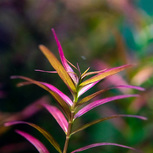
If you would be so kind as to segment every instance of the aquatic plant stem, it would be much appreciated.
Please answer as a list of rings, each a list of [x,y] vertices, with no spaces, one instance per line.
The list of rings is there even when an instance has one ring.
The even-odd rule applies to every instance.
[[[69,122],[68,127],[68,131],[66,137],[65,143],[63,151],[63,153],[67,153],[68,146],[70,138],[71,131],[72,127],[72,123],[70,122]]]
[[[67,149],[68,149],[69,142],[71,135],[72,126],[75,113],[74,109],[75,111],[75,106],[77,102],[77,98],[74,98],[74,102],[71,109],[71,116],[68,123],[68,131],[66,135],[66,138],[64,146],[63,153],[67,153]]]

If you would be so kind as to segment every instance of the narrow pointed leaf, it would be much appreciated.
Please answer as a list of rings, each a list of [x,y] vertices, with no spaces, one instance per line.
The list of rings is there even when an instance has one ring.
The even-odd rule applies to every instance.
[[[55,71],[47,71],[43,70],[35,69],[35,71],[39,72],[52,73],[58,73]]]
[[[20,87],[33,84],[34,83],[32,83],[28,81],[23,81],[25,82],[21,82],[17,84],[17,87]],[[15,76],[11,77],[11,78],[15,79],[13,77]]]
[[[74,74],[74,73],[73,69],[71,68],[67,62],[66,58],[65,58],[63,50],[59,40],[58,39],[54,29],[52,29],[53,34],[57,44],[58,49],[62,63],[64,67],[67,72],[73,72],[73,73],[69,73],[70,76],[75,83],[76,85],[78,82],[78,80]]]
[[[70,98],[58,89],[54,86],[50,84],[42,82],[39,83],[41,83],[47,87],[55,93],[57,93],[68,105],[72,106],[73,104],[73,103]]]
[[[135,115],[131,115],[117,114],[119,115],[114,115],[107,117],[99,119],[96,120],[86,124],[79,128],[70,134],[72,135],[87,128],[93,125],[104,121],[107,120],[115,118],[125,117],[129,117],[136,118],[143,120],[147,120],[147,118],[142,116]]]
[[[117,85],[119,86],[112,87],[112,89],[115,88],[129,88],[138,90],[143,91],[145,90],[145,88],[137,86],[129,85]]]
[[[77,104],[78,105],[85,104],[83,103],[87,102],[95,97],[108,90],[110,89],[103,89],[101,90],[96,92],[80,100]]]
[[[89,67],[82,73],[81,78],[89,71],[90,67]]]
[[[29,81],[30,82],[23,82],[18,84],[18,86],[22,86],[32,84],[32,83],[35,84],[37,83],[37,86],[39,83],[39,86],[46,90],[49,91],[51,91],[59,95],[68,105],[72,106],[73,104],[72,100],[66,95],[54,86],[50,84],[44,82],[40,82],[35,80],[33,80],[29,78],[21,76],[13,76],[16,77]],[[43,88],[43,84],[45,87]],[[45,88],[46,87],[48,88]]]
[[[66,59],[68,61],[66,62],[70,64],[68,65],[70,65],[77,70],[79,70],[75,67],[77,66],[74,66],[71,62]]]
[[[138,97],[138,95],[133,95],[135,94],[131,95],[120,95],[106,98],[102,99],[92,102],[84,107],[80,110],[78,111],[74,118],[80,117],[81,116],[94,108],[101,105],[115,100],[122,99],[130,97]]]
[[[18,78],[23,79],[30,82],[30,83],[35,84],[49,92],[57,101],[61,106],[64,112],[67,116],[68,117],[70,117],[70,111],[68,105],[65,103],[71,104],[71,100],[63,93],[55,87],[52,85],[42,82],[37,81],[29,78],[28,77],[18,76],[12,76],[13,79]]]
[[[43,45],[40,45],[39,47],[42,52],[46,57],[50,63],[57,72],[58,74],[67,86],[74,92],[76,92],[76,88],[68,73],[67,72],[55,56],[50,50]]]
[[[79,97],[94,86],[101,80],[89,84],[82,87],[81,85],[79,92],[78,92],[78,97]],[[144,91],[144,88],[141,87],[138,87],[138,86],[132,86],[130,87],[130,85],[119,85],[123,87],[132,88],[138,90]],[[129,87],[128,86],[129,86]]]
[[[105,142],[101,143],[97,143],[86,146],[78,149],[71,152],[72,153],[80,152],[91,148],[102,146],[107,146],[107,145],[120,147],[125,148],[136,151],[136,152],[140,152],[140,151],[134,148],[127,146],[119,144],[114,143],[110,143]]]
[[[59,153],[63,153],[62,152],[59,145],[56,141],[47,131],[35,124],[27,122],[21,121],[11,121],[13,122],[8,122],[3,125],[8,126],[10,126],[18,124],[26,124],[30,126],[31,126],[36,129],[50,142]]]
[[[79,97],[87,91],[97,84],[99,81],[92,83],[82,87],[80,87],[80,89],[78,93],[78,97]]]
[[[65,133],[67,133],[68,127],[68,123],[65,117],[62,113],[57,107],[46,104],[42,105],[46,108],[55,119],[58,123]]]
[[[37,139],[31,135],[25,132],[18,130],[16,130],[16,134],[17,133],[22,136],[26,139],[32,144],[33,144],[33,146],[37,149],[39,153],[49,153],[49,152],[45,146]]]
[[[107,70],[105,68],[104,70],[91,72],[86,73],[81,75],[81,77],[82,79],[86,77],[87,76],[95,74],[101,73]]]
[[[42,104],[47,104],[49,101],[48,97],[45,96],[35,101],[27,106],[22,110],[18,112],[12,113],[0,112],[0,125],[2,125],[6,122],[8,122],[18,120],[23,120],[27,119],[37,113],[43,108],[39,106]],[[0,126],[0,135],[5,133],[6,132],[11,128],[9,127]]]
[[[146,90],[144,88],[136,86],[128,85],[118,85],[120,86],[116,86],[104,89],[98,91],[84,98],[78,102],[78,105],[83,104],[86,102],[87,102],[97,96],[101,94],[106,91],[117,88],[129,88],[138,90],[142,91]]]
[[[124,66],[117,67],[110,69],[109,69],[105,71],[90,78],[81,83],[80,86],[84,86],[91,83],[102,80],[103,79],[107,77],[108,76],[114,75],[115,74],[121,71],[122,71],[127,68],[131,66],[132,65],[122,65]]]

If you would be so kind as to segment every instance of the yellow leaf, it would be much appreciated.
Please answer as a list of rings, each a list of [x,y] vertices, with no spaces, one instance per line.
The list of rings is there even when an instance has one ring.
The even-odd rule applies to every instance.
[[[80,84],[80,86],[84,86],[91,83],[102,80],[104,78],[108,76],[114,75],[115,74],[131,66],[132,65],[124,65],[119,67],[118,67],[106,70],[106,71],[96,75],[86,80]]]
[[[84,104],[85,103],[97,96],[106,91],[110,89],[103,89],[101,90],[96,92],[80,100],[77,104],[78,105]]]
[[[57,72],[60,77],[69,88],[74,92],[76,92],[76,88],[73,82],[67,72],[55,56],[50,50],[43,45],[40,45],[39,47],[40,49],[49,61],[50,63]]]

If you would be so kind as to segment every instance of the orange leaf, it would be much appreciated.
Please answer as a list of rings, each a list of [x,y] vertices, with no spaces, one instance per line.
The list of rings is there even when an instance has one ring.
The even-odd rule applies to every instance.
[[[50,63],[57,72],[60,77],[69,88],[74,92],[76,92],[76,88],[73,82],[67,72],[62,65],[51,51],[43,45],[40,45],[39,47],[40,49],[49,61]]]
[[[13,76],[10,78],[14,79],[18,78],[23,79],[29,82],[33,84],[35,84],[40,87],[44,89],[50,93],[57,101],[60,105],[64,112],[69,119],[70,116],[70,111],[68,106],[65,101],[61,98],[59,94],[58,94],[54,91],[50,89],[42,83],[38,81],[31,79],[27,77],[21,76]],[[27,85],[27,83],[28,82],[25,82],[26,84],[23,83],[23,81],[21,85],[19,82],[18,86]]]

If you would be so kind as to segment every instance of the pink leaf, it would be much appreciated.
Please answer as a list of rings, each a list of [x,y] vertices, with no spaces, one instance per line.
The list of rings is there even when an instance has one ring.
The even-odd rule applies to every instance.
[[[42,82],[39,82],[44,85],[54,92],[58,94],[65,102],[71,106],[73,105],[73,103],[70,98],[58,89],[54,86],[50,84]]]
[[[3,125],[7,127],[8,126],[10,126],[18,124],[25,124],[30,126],[34,128],[40,132],[50,143],[52,145],[53,145],[56,150],[60,153],[62,153],[62,152],[59,145],[56,141],[52,136],[51,134],[46,131],[46,130],[35,124],[29,122],[21,121],[14,121],[10,122],[7,122]]]
[[[78,94],[78,98],[79,97],[83,94],[90,89],[100,81],[98,81],[93,83],[92,83],[85,86],[81,88]],[[126,85],[119,85],[112,88],[121,88],[119,87],[123,88],[121,87],[125,88],[129,88],[138,90],[142,91],[146,90],[143,88],[138,86]]]
[[[141,152],[139,151],[134,148],[127,146],[119,144],[113,143],[109,143],[105,142],[103,143],[97,143],[86,146],[78,149],[71,152],[72,153],[80,152],[88,149],[100,146],[104,146],[109,145],[116,146],[129,149],[134,150],[138,152]]]
[[[22,136],[26,139],[32,144],[36,147],[35,148],[40,152],[38,153],[49,153],[49,152],[45,146],[37,139],[31,135],[25,132],[18,130],[16,130],[16,134],[17,133]]]
[[[135,94],[131,95],[120,95],[106,98],[95,101],[87,105],[77,112],[77,113],[74,118],[76,118],[81,116],[92,109],[98,106],[112,101],[115,100],[126,98],[131,97],[138,97],[138,95],[133,95]]]
[[[48,97],[45,96],[37,100],[36,101],[29,105],[19,112],[9,114],[9,116],[7,113],[7,117],[3,116],[3,114],[6,115],[3,113],[2,115],[0,112],[0,117],[1,123],[6,122],[17,120],[24,120],[32,116],[42,109],[43,108],[39,106],[42,104],[50,102],[49,101]]]
[[[28,77],[20,76],[13,76],[10,78],[14,79],[18,78],[23,79],[31,83],[31,84],[35,84],[49,92],[57,101],[60,105],[67,116],[69,119],[70,115],[70,110],[68,105],[66,105],[70,103],[71,106],[72,104],[72,102],[69,97],[68,97],[58,89],[52,85],[44,82],[40,82],[29,78]],[[20,86],[27,85],[27,82],[24,83],[26,83],[25,85],[22,81],[22,84],[18,84],[18,88]]]
[[[67,133],[68,125],[68,123],[65,117],[62,113],[57,107],[46,104],[42,105],[48,110],[58,123],[61,127],[65,133]]]
[[[11,76],[12,79],[14,79],[18,78],[26,80],[31,83],[34,84],[35,84],[43,88],[48,91],[52,91],[52,95],[54,96],[55,94],[53,93],[55,93],[61,97],[65,102],[71,106],[73,103],[69,97],[67,96],[62,92],[54,86],[48,83],[38,81],[30,79],[30,78],[22,76]],[[25,82],[26,84],[23,83],[19,84],[18,85],[18,86],[27,85],[27,82]]]
[[[135,86],[127,85],[118,85],[120,86],[116,86],[108,88],[103,89],[96,92],[84,98],[77,103],[77,105],[84,104],[86,102],[87,102],[97,96],[103,93],[104,92],[105,92],[112,89],[125,88],[126,88],[130,89],[128,88],[140,90],[142,91],[146,90],[144,88]],[[88,86],[91,84],[87,85]],[[79,95],[78,96],[79,98]]]
[[[122,87],[121,88],[123,87],[124,88],[129,88],[138,90],[142,91],[146,90],[143,88],[138,86],[126,85],[119,85],[115,87],[118,88]]]
[[[83,94],[90,89],[100,81],[98,81],[87,85],[83,87],[82,86],[78,93],[78,97],[79,97]]]
[[[66,58],[65,58],[63,50],[61,45],[58,39],[54,29],[52,29],[53,34],[55,38],[58,48],[58,49],[62,63],[65,69],[69,74],[72,79],[75,83],[76,85],[78,82],[78,77],[77,79],[76,75],[74,75],[74,71],[73,70],[69,65],[67,62]]]

